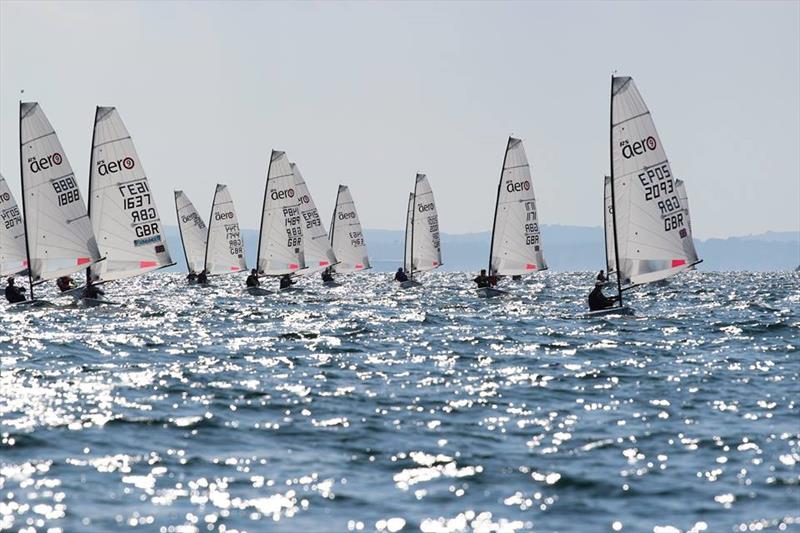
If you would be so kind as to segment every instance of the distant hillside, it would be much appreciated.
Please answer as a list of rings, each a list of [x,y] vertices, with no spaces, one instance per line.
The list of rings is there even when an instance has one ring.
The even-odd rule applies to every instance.
[[[696,247],[704,262],[698,267],[702,270],[713,270],[793,271],[800,265],[800,232],[768,232],[763,234],[723,239],[696,240]],[[551,269],[558,271],[574,271],[597,270],[605,267],[604,250],[604,240],[602,228],[553,225],[543,225],[542,230],[542,239],[545,256]],[[487,266],[490,232],[465,234],[442,234],[443,269],[454,271],[474,271]],[[365,235],[373,266],[378,271],[394,270],[402,263],[404,232],[396,230],[373,230],[367,229]],[[170,251],[180,270],[185,270],[185,263],[177,227],[168,225],[166,229]],[[257,230],[243,230],[248,264],[254,266],[258,239]]]

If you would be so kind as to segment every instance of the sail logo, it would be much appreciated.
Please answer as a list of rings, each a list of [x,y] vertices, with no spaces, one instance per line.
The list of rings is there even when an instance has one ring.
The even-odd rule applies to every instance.
[[[4,203],[10,201],[10,193],[6,192],[5,192],[1,194],[0,195],[0,203]]]
[[[338,213],[338,219],[341,220],[355,219],[356,216],[354,211],[353,211],[345,213],[341,212]]]
[[[626,140],[621,142],[623,158],[629,159],[635,156],[641,155],[649,151],[655,150],[657,146],[656,140],[652,135],[646,138],[632,143]]]
[[[217,212],[214,214],[215,220],[219,221],[221,220],[232,219],[234,216],[233,212]]]
[[[98,161],[97,168],[99,175],[104,176],[108,174],[119,172],[124,169],[126,170],[130,170],[134,168],[135,164],[134,160],[130,157],[126,157],[119,160],[107,163],[103,160]]]
[[[418,205],[418,211],[422,213],[433,210],[436,207],[432,201],[431,203]]]
[[[510,193],[525,191],[530,190],[531,186],[530,181],[526,180],[518,182],[514,182],[511,180],[506,181],[506,190]]]
[[[272,189],[270,193],[270,197],[274,200],[279,200],[283,199],[292,198],[295,196],[295,191],[291,188],[284,190],[280,190]]]
[[[308,194],[304,195],[299,198],[299,202],[302,204],[306,204],[310,203],[310,198]]]
[[[45,170],[61,164],[63,160],[62,154],[56,152],[49,156],[38,159],[32,157],[28,160],[30,169],[34,174],[41,170]]]

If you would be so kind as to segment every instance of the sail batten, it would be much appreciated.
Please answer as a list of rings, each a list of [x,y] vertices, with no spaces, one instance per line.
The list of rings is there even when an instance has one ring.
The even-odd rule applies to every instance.
[[[215,191],[208,227],[208,234],[205,252],[204,268],[208,275],[233,273],[247,270],[243,242],[237,216],[230,193],[226,185],[218,184]]]
[[[542,250],[536,203],[529,164],[521,140],[509,136],[498,189],[491,245],[489,270],[492,275],[524,275],[548,268]]]
[[[337,200],[333,215],[329,233],[331,245],[338,262],[333,268],[336,273],[345,273],[369,269],[371,267],[360,221],[352,196],[347,186],[340,185],[337,194]]]
[[[30,280],[32,285],[74,273],[100,261],[100,253],[87,210],[71,167],[56,133],[37,102],[20,102],[20,158],[24,219]]]
[[[101,254],[105,256],[106,260],[89,269],[94,282],[117,280],[144,274],[149,271],[173,265],[163,231],[163,227],[149,183],[131,137],[115,107],[98,107],[96,111],[90,167],[89,214]]]

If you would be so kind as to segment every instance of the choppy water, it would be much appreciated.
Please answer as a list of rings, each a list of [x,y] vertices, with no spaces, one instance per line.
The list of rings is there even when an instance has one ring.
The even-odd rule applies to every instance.
[[[422,290],[400,291],[382,274],[357,274],[333,291],[310,279],[307,291],[256,298],[241,293],[242,277],[229,277],[206,289],[184,287],[180,275],[156,275],[107,287],[109,298],[127,302],[121,308],[1,310],[0,355],[0,529],[61,528],[65,531],[234,531],[461,530],[673,531],[799,530],[800,518],[800,278],[797,274],[722,274],[694,272],[663,286],[642,289],[630,295],[638,317],[578,320],[592,275],[547,273],[514,286],[512,298],[476,299],[462,274],[431,274]]]

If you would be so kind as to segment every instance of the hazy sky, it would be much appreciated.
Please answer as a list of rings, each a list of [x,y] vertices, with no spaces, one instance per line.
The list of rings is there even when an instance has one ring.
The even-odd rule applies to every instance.
[[[365,227],[402,229],[407,199],[416,171],[427,172],[434,189],[444,232],[489,231],[506,136],[521,136],[531,163],[541,223],[602,225],[603,175],[608,172],[609,90],[611,72],[633,76],[651,110],[675,174],[686,181],[695,235],[701,238],[800,228],[800,2],[712,2],[439,3],[73,2],[54,3],[0,1],[0,170],[19,194],[18,101],[23,88],[23,99],[39,101],[58,133],[85,192],[94,106],[116,105],[132,136],[157,197],[162,220],[175,224],[173,189],[184,189],[201,211],[207,213],[217,181],[229,184],[243,226],[257,228],[270,149],[282,149],[298,164],[327,222],[339,183],[349,184]]]

